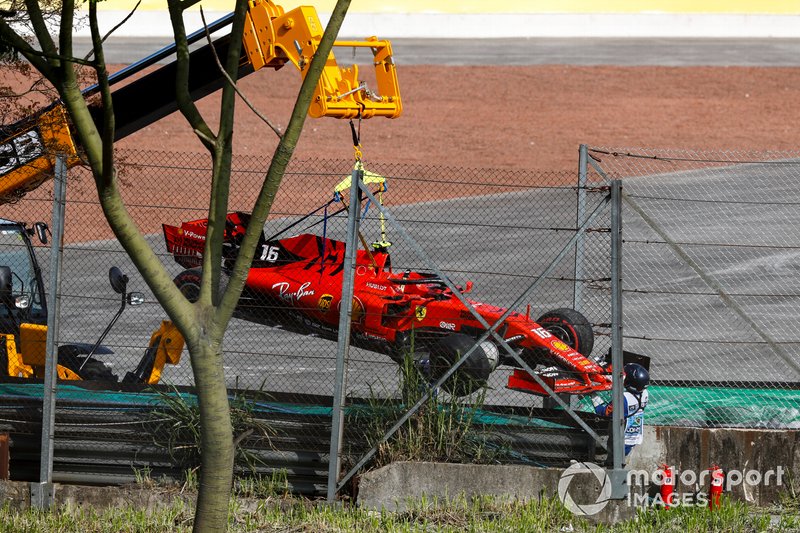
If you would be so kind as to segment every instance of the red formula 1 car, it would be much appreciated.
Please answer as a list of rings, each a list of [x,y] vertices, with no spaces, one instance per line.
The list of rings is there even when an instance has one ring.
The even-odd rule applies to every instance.
[[[411,352],[433,381],[437,379],[472,346],[485,329],[442,280],[429,273],[409,271],[394,272],[386,248],[357,250],[352,319],[352,344],[384,354],[399,362]],[[337,339],[346,243],[308,233],[276,240],[267,240],[263,233],[235,314],[239,318],[280,327],[300,333],[316,335],[333,340]],[[593,332],[587,319],[573,309],[558,309],[544,314],[535,321],[513,311],[496,330],[521,357],[556,393],[582,394],[611,389],[611,381],[607,369],[588,357],[593,347]],[[180,227],[163,225],[167,249],[185,269],[174,281],[189,298],[197,294],[201,273],[198,268],[204,248],[207,220],[183,222]],[[453,383],[485,383],[491,372],[501,364],[519,368],[509,377],[508,387],[536,394],[546,394],[516,360],[489,338],[477,348],[455,374]],[[225,236],[225,270],[231,267],[250,218],[248,213],[236,212],[228,214]],[[504,308],[469,300],[474,308],[491,326],[506,312]],[[467,294],[473,286],[469,281],[460,291]]]

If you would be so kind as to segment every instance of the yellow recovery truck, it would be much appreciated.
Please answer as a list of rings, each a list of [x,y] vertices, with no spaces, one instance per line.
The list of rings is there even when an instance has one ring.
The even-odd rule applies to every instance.
[[[46,243],[46,224],[39,222],[28,228],[24,223],[0,219],[0,342],[5,342],[5,354],[0,346],[0,375],[26,378],[43,376],[46,357],[45,349],[47,308],[41,274],[31,241],[33,234]],[[0,129],[11,133],[0,140],[0,205],[18,200],[53,176],[56,154],[65,155],[68,168],[81,163],[81,151],[71,134],[67,113],[57,101],[35,115]],[[372,37],[362,41],[336,41],[334,46],[369,48],[373,52],[377,89],[371,90],[359,77],[357,65],[341,69],[331,53],[316,87],[309,113],[312,117],[369,118],[376,116],[395,118],[401,114],[402,106],[390,42]],[[245,26],[239,78],[265,67],[279,69],[289,62],[305,77],[323,33],[323,28],[314,7],[302,6],[287,12],[270,0],[251,0]],[[113,91],[116,124],[115,141],[139,130],[175,111],[174,76],[176,66],[173,61]],[[94,355],[111,352],[100,344],[126,306],[141,303],[141,294],[127,292],[127,278],[114,266],[109,273],[112,288],[121,295],[121,308],[95,344],[72,344],[58,347],[58,378],[116,381],[117,377]],[[158,384],[164,365],[179,363],[184,343],[183,338],[171,322],[165,320],[151,338],[149,346],[137,368],[122,379],[123,383]],[[214,64],[212,45],[220,58],[225,56],[230,36],[224,35],[190,53],[190,92],[195,101],[221,88],[225,80]],[[113,86],[174,53],[174,43],[109,77]],[[209,25],[208,30],[212,33],[231,24],[231,14]],[[206,38],[204,29],[187,36],[190,44]],[[83,91],[86,98],[97,92],[96,86]],[[24,243],[25,253],[20,253],[20,242]]]

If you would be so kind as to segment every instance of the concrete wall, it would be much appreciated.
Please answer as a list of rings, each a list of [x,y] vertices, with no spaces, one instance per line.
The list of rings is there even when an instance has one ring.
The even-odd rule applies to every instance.
[[[730,475],[739,472],[744,476],[739,479],[729,478],[729,494],[759,506],[777,501],[800,478],[800,448],[797,431],[782,431],[661,427],[646,427],[645,444],[636,448],[629,458],[628,470],[631,486],[628,499],[618,502],[611,502],[592,518],[606,523],[631,516],[635,508],[641,505],[661,464],[675,466],[678,482],[676,493],[682,502],[698,501],[696,492],[707,493],[710,477],[707,469],[716,463]],[[425,494],[429,500],[484,494],[525,500],[558,494],[563,469],[541,468],[522,466],[465,465],[426,463],[397,463],[362,475],[360,480],[358,502],[367,508],[404,509]],[[587,474],[569,484],[569,494],[578,503],[591,505],[601,501],[602,484]],[[749,483],[743,478],[750,475]]]
[[[637,506],[635,495],[645,493],[648,488],[641,475],[652,476],[662,463],[677,467],[676,478],[680,479],[684,473],[701,474],[713,464],[718,464],[729,474],[735,471],[758,473],[761,481],[751,484],[742,481],[730,487],[730,495],[756,505],[766,505],[776,501],[793,485],[795,492],[800,486],[800,454],[799,431],[785,431],[659,427],[646,427],[645,444],[636,448],[630,457],[628,468],[633,485],[629,497],[620,501],[610,501],[597,513],[586,517],[599,522],[612,522],[632,516]],[[472,465],[400,462],[364,474],[360,477],[358,503],[366,508],[400,510],[416,504],[424,494],[429,501],[483,495],[528,500],[559,494],[559,488],[564,489],[563,469],[508,465]],[[56,484],[55,498],[58,505],[91,505],[101,507],[120,504],[123,500],[149,509],[166,501],[166,494],[154,489],[135,487],[82,487]],[[570,496],[580,505],[604,504],[605,482],[597,479],[588,471],[578,472],[568,487]],[[0,481],[0,500],[16,508],[27,508],[30,504],[30,484]],[[707,490],[708,480],[702,484],[678,484],[676,494],[692,495],[695,490]],[[768,471],[773,473],[767,484],[764,479]]]
[[[714,428],[646,427],[645,442],[631,453],[628,470],[651,472],[665,464],[674,467],[679,477],[683,472],[684,481],[691,481],[693,472],[698,477],[713,465],[719,465],[727,474],[732,496],[759,505],[766,505],[775,501],[794,483],[794,489],[800,489],[800,451],[799,432],[795,430],[765,430]],[[679,483],[677,490],[686,493],[696,490],[707,490],[707,483],[701,483],[699,479],[696,483]],[[738,473],[750,475],[750,482],[736,480]]]
[[[184,494],[176,488],[154,486],[148,487],[135,485],[125,486],[105,486],[99,487],[61,484],[55,483],[52,488],[53,500],[53,506],[88,507],[99,509],[128,505],[148,510],[155,509],[169,504],[174,500],[178,498],[188,502],[194,499],[195,494]],[[35,483],[0,480],[0,502],[9,505],[12,509],[24,510],[31,507],[31,490]]]

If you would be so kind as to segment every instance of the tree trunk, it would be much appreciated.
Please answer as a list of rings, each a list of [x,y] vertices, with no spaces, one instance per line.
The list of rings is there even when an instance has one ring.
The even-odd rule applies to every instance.
[[[219,532],[227,530],[228,507],[231,490],[234,461],[234,450],[232,429],[229,410],[229,403],[223,369],[223,361],[221,345],[209,343],[207,338],[203,338],[190,349],[190,353],[201,418],[201,462],[200,483],[196,505],[194,532]]]

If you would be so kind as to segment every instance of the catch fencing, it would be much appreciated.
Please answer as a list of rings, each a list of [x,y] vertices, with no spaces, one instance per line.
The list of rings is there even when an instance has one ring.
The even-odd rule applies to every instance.
[[[796,325],[800,312],[800,296],[797,283],[800,253],[798,177],[800,173],[798,154],[786,152],[729,152],[588,148],[588,182],[623,179],[623,280],[625,349],[651,356],[651,388],[647,422],[655,424],[693,426],[767,428],[800,428],[800,337]]]
[[[605,357],[611,345],[610,245],[608,187],[577,186],[575,172],[545,172],[387,164],[365,160],[366,169],[387,178],[381,200],[413,242],[409,242],[366,201],[362,206],[360,231],[366,242],[389,239],[392,270],[430,272],[432,265],[420,258],[419,249],[452,282],[465,288],[472,281],[470,300],[507,309],[535,283],[535,290],[512,310],[534,319],[551,309],[578,308],[588,319],[595,334],[593,357]],[[243,445],[259,443],[264,453],[307,451],[318,459],[305,470],[324,470],[329,427],[320,434],[320,421],[329,421],[335,385],[337,344],[321,335],[302,335],[284,328],[234,318],[224,339],[226,380],[235,399],[247,397],[247,415],[267,422],[290,416],[244,438]],[[143,292],[145,304],[127,307],[101,343],[111,352],[92,356],[107,365],[118,381],[137,367],[152,334],[167,317],[106,225],[89,172],[77,166],[68,171],[63,261],[58,304],[60,315],[57,344],[94,343],[120,308],[120,298],[108,283],[109,267],[118,266],[129,278],[127,290]],[[569,416],[541,397],[509,389],[506,385],[514,368],[502,365],[490,375],[485,392],[450,401],[444,392],[432,399],[443,412],[456,412],[455,420],[469,420],[477,430],[460,441],[466,451],[449,459],[555,464],[603,456],[607,422],[591,414],[591,407],[574,405],[584,414]],[[203,154],[120,151],[120,183],[127,208],[165,266],[176,277],[183,269],[166,250],[161,225],[206,218],[211,162]],[[352,346],[346,362],[344,467],[350,466],[400,418],[409,399],[408,374],[388,355]],[[264,230],[266,237],[310,233],[345,241],[347,215],[336,202],[320,210],[334,195],[334,186],[352,173],[353,161],[313,160],[291,162]],[[151,414],[149,420],[126,421],[125,430],[146,440],[150,449],[184,450],[192,432],[174,433],[191,425],[185,408],[163,408],[167,386],[175,386],[186,396],[192,392],[193,379],[187,351],[179,362],[163,370],[160,387],[100,387],[59,382],[59,394],[70,394],[66,401],[122,403],[129,412],[144,403]],[[234,161],[229,211],[250,211],[270,161],[266,158],[238,157]],[[3,206],[3,218],[28,222],[50,221],[53,203],[52,181],[14,204]],[[51,247],[33,241],[48,286]],[[599,210],[577,246],[569,246],[587,214]],[[94,416],[86,429],[107,427],[108,432],[120,431],[120,419],[103,422]],[[31,425],[42,415],[31,411]],[[11,380],[15,386],[25,386],[25,380]],[[302,416],[315,424],[302,425]]]
[[[646,423],[668,425],[788,428],[800,426],[800,340],[793,326],[799,313],[795,282],[799,241],[796,153],[732,153],[582,148],[577,173],[401,165],[364,161],[368,170],[387,178],[381,198],[393,221],[381,216],[378,206],[365,202],[359,215],[364,242],[389,240],[394,272],[438,270],[456,285],[474,284],[468,297],[481,304],[507,308],[535,319],[549,309],[574,308],[587,317],[594,333],[593,360],[607,359],[612,346],[612,219],[608,184],[622,179],[622,248],[623,346],[626,352],[649,356],[652,381]],[[78,481],[103,464],[105,479],[123,479],[138,468],[171,475],[195,461],[192,374],[186,350],[177,364],[165,366],[159,386],[143,387],[119,382],[139,364],[152,334],[167,317],[106,225],[89,172],[77,166],[68,172],[61,282],[57,300],[49,299],[50,311],[59,308],[58,345],[96,343],[122,303],[108,282],[109,267],[118,266],[129,278],[127,290],[144,293],[143,305],[127,306],[93,357],[108,366],[115,382],[59,382],[55,430],[57,479]],[[408,406],[421,398],[418,367],[409,370],[386,354],[351,346],[345,364],[343,473],[366,458],[382,461],[406,457],[561,465],[570,459],[603,460],[607,420],[594,416],[587,400],[567,401],[579,414],[571,417],[553,401],[507,388],[513,366],[501,366],[491,374],[485,391],[452,401],[444,390],[405,420]],[[323,493],[330,455],[332,402],[336,387],[337,341],[235,318],[224,339],[226,373],[243,448],[239,469],[269,474],[288,469],[292,488]],[[161,225],[205,218],[210,178],[208,158],[201,154],[124,151],[120,153],[122,193],[131,215],[174,277],[183,270],[166,250]],[[333,197],[335,185],[351,174],[353,161],[313,160],[291,162],[264,230],[266,237],[309,233],[345,241],[348,217],[338,201],[318,210]],[[10,431],[16,444],[17,476],[25,476],[20,457],[35,465],[38,451],[20,453],[22,444],[34,445],[42,427],[42,378],[2,378],[0,431]],[[236,157],[229,210],[250,211],[268,165],[267,158]],[[3,219],[51,223],[54,191],[52,181],[2,209]],[[422,431],[432,411],[454,415],[444,422],[467,423],[471,431],[433,448],[416,432],[401,430],[380,443],[393,424]],[[51,246],[32,238],[47,289],[50,285]],[[19,242],[5,242],[2,264],[15,265],[22,248]],[[18,279],[30,291],[32,272]]]

